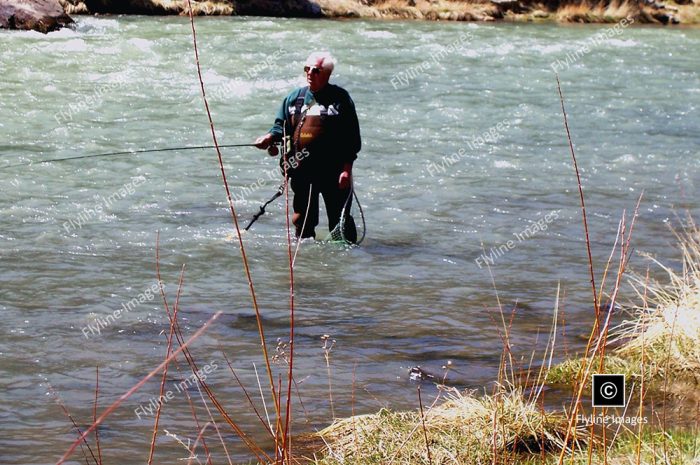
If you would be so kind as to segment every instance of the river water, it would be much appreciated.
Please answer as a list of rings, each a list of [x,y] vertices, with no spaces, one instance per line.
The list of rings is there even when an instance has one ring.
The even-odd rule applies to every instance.
[[[248,143],[268,129],[282,97],[302,82],[301,63],[310,49],[329,49],[339,58],[333,81],[349,90],[357,105],[364,145],[355,168],[355,186],[366,215],[368,239],[358,248],[303,242],[296,261],[295,432],[308,431],[328,425],[332,418],[377,411],[380,407],[417,408],[416,382],[408,380],[408,370],[417,365],[439,376],[449,360],[448,385],[482,390],[496,379],[501,352],[499,301],[514,317],[511,330],[514,351],[526,360],[550,329],[558,283],[563,300],[556,360],[581,349],[593,319],[577,187],[562,121],[553,67],[559,70],[588,207],[593,253],[599,273],[613,243],[619,219],[643,195],[632,246],[673,265],[680,255],[668,226],[679,215],[698,212],[700,125],[700,30],[675,28],[482,24],[198,18],[197,22],[201,64],[220,143]],[[180,269],[186,265],[180,308],[184,332],[189,336],[218,310],[224,314],[191,348],[215,393],[247,432],[264,444],[263,430],[221,355],[223,349],[263,415],[254,366],[266,393],[267,382],[251,300],[214,150],[179,151],[41,164],[37,161],[114,151],[211,144],[209,129],[199,91],[188,20],[181,18],[87,18],[79,18],[75,29],[53,33],[3,32],[0,56],[0,184],[0,312],[0,462],[4,464],[54,464],[73,438],[70,423],[53,399],[60,398],[84,428],[91,415],[96,366],[100,366],[100,406],[109,404],[164,360],[168,325],[160,298],[149,298],[155,280],[155,235],[160,232],[161,269],[169,300],[174,301]],[[244,238],[270,349],[288,338],[289,280],[283,201],[277,200]],[[145,461],[153,421],[145,408],[159,390],[155,378],[129,399],[100,428],[106,463]],[[225,164],[240,221],[245,223],[278,186],[275,160],[252,148],[224,149]],[[166,388],[171,393],[160,425],[186,442],[196,436],[187,400],[176,384],[187,378],[181,361],[180,374],[172,368]],[[161,437],[158,455],[164,464],[188,454],[172,437]],[[234,457],[248,457],[239,440],[224,431]],[[105,326],[96,324],[132,300],[132,306]],[[643,271],[647,262],[634,254],[631,265]],[[285,370],[284,361],[274,363],[275,378]],[[324,353],[323,334],[336,343]],[[436,392],[426,383],[424,403]],[[212,434],[208,443],[221,456]]]

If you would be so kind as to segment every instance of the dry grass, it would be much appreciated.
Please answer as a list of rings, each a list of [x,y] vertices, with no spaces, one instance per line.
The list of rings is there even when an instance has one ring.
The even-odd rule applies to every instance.
[[[617,22],[625,18],[630,18],[639,19],[641,11],[637,2],[625,0],[616,0],[611,2],[607,5],[603,3],[584,1],[580,3],[561,6],[555,13],[555,17],[557,21],[562,22],[601,23],[612,23]]]
[[[501,388],[497,394],[477,397],[471,392],[465,393],[450,391],[444,403],[426,410],[423,420],[419,411],[395,412],[384,409],[375,414],[357,416],[339,420],[317,434],[326,445],[322,456],[313,462],[318,465],[353,464],[390,464],[490,463],[495,459],[497,463],[515,463],[514,459],[526,453],[559,449],[564,446],[563,439],[566,434],[567,420],[562,413],[545,413],[534,401],[528,401],[520,388]]]
[[[683,255],[683,262],[681,271],[676,271],[655,261],[666,273],[669,279],[668,283],[662,284],[654,280],[647,281],[645,277],[639,276],[634,277],[635,289],[646,304],[633,307],[633,318],[623,322],[612,334],[612,343],[622,343],[616,350],[616,354],[627,359],[641,360],[643,355],[650,369],[661,377],[682,378],[700,382],[700,231],[692,221],[689,226],[682,232],[677,235]]]
[[[579,23],[616,23],[626,18],[632,20],[636,23],[653,24],[685,23],[696,24],[700,21],[700,8],[696,5],[685,5],[682,16],[676,6],[666,6],[664,2],[648,2],[640,0],[614,0],[610,2],[595,0],[584,0],[577,3],[561,4],[552,11],[553,18],[558,22]]]
[[[531,21],[554,20],[559,22],[614,23],[626,18],[632,18],[637,23],[664,23],[672,21],[672,17],[683,23],[696,24],[700,22],[700,5],[691,2],[685,5],[673,5],[665,9],[651,5],[640,0],[614,0],[610,2],[595,0],[584,0],[577,3],[555,3],[549,4],[536,0],[491,1],[487,0],[453,1],[447,0],[314,0],[320,6],[325,17],[337,17],[467,21],[492,21],[502,19],[517,21]]]
[[[674,5],[669,8],[677,8],[676,16],[679,20],[681,24],[700,24],[700,1],[696,1],[681,5]]]
[[[487,21],[499,17],[499,9],[488,1],[459,2],[444,0],[436,0],[432,1],[422,0],[409,1],[403,0],[368,1],[348,0],[315,0],[321,6],[323,15],[333,17],[351,17],[397,19],[434,20],[473,21]]]
[[[230,1],[196,1],[192,3],[193,14],[198,15],[229,16],[234,13],[234,8]],[[169,3],[175,3],[180,4],[180,9],[179,14],[184,15],[188,15],[187,2],[186,1],[168,2]],[[156,3],[162,2],[165,0],[152,0]]]
[[[683,262],[681,271],[676,271],[654,260],[668,276],[668,282],[664,283],[635,274],[631,281],[641,304],[630,306],[630,317],[611,330],[607,343],[612,349],[610,354],[604,357],[604,373],[625,373],[629,378],[640,380],[643,373],[645,382],[649,382],[652,389],[661,389],[673,391],[677,389],[688,390],[688,386],[697,386],[700,382],[700,232],[695,224],[689,220],[689,226],[681,233],[676,234],[683,254]],[[547,375],[547,382],[557,384],[573,384],[581,372],[582,367],[591,360],[580,358],[567,360],[551,369]],[[666,383],[671,379],[675,381],[670,385]],[[592,366],[597,367],[597,361]]]
[[[438,1],[416,1],[415,11],[417,9],[417,18],[431,20],[482,21],[492,20],[501,16],[500,11],[491,1],[479,1],[455,2],[440,0]],[[406,3],[396,0],[384,2],[380,9],[384,14],[393,13],[400,16],[403,10],[402,5]]]
[[[317,0],[316,3],[318,3],[324,16],[332,17],[351,18],[381,18],[380,12],[375,8],[357,0]]]
[[[70,15],[77,14],[90,14],[84,2],[76,0],[59,0],[59,2],[63,7],[66,13]]]

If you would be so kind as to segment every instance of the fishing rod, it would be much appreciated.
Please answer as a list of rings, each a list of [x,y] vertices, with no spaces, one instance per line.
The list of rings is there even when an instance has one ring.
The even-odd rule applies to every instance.
[[[283,182],[273,196],[269,200],[259,207],[259,212],[255,214],[248,224],[244,229],[244,230],[248,231],[251,227],[260,217],[266,213],[265,208],[271,203],[278,198],[283,195],[285,188],[285,183]]]
[[[275,193],[269,200],[259,207],[259,210],[252,218],[244,229],[247,232],[252,226],[260,217],[266,213],[265,208],[271,203],[284,194],[286,185],[287,176],[285,172],[285,179],[279,187]],[[282,141],[281,143],[274,143],[273,146],[276,146],[279,151],[285,145]],[[271,153],[268,148],[268,153],[272,155],[274,153]],[[286,138],[286,135],[282,137],[284,141]]]
[[[103,153],[44,160],[38,162],[20,163],[0,167],[0,170],[16,167],[67,161],[82,159],[129,155],[173,151],[195,150],[217,148],[217,145],[202,145],[196,146],[173,147],[156,149],[144,149]],[[272,198],[262,205],[246,227],[245,230],[249,230],[252,225],[258,220],[258,218],[266,213],[265,208],[284,193],[284,182],[278,189]],[[230,144],[218,145],[218,148],[249,147],[255,147],[255,144]]]
[[[14,164],[0,167],[0,169],[4,169],[23,166],[28,166],[36,164],[41,164],[66,161],[82,159],[93,158],[116,156],[150,153],[173,151],[196,150],[215,148],[218,147],[214,145],[203,145],[199,146],[174,147],[155,149],[144,149],[94,154],[45,160],[34,162]],[[229,144],[225,145],[218,145],[219,148],[246,147],[255,147],[255,144]]]

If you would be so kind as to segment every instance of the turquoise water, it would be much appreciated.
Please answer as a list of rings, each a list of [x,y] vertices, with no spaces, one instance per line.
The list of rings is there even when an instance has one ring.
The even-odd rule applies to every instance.
[[[564,317],[558,357],[582,349],[592,315],[577,186],[566,139],[552,66],[558,64],[588,207],[593,253],[600,271],[611,249],[622,211],[630,212],[643,192],[632,246],[673,265],[680,256],[667,225],[687,210],[698,214],[700,124],[700,29],[627,28],[601,42],[594,38],[607,27],[204,18],[197,20],[202,69],[220,143],[248,143],[268,129],[283,95],[302,82],[301,63],[310,49],[330,49],[339,60],[334,80],[353,95],[361,122],[364,146],[355,169],[356,189],[367,216],[368,239],[358,249],[303,242],[296,263],[296,379],[303,406],[295,396],[295,431],[307,431],[327,425],[333,417],[375,411],[381,406],[416,408],[416,384],[408,379],[408,369],[417,365],[438,375],[450,360],[449,385],[482,389],[495,379],[502,350],[496,292],[507,313],[514,309],[513,350],[527,359],[549,331],[557,286],[561,283]],[[82,425],[89,423],[96,365],[100,366],[100,405],[108,405],[164,359],[168,324],[159,297],[148,299],[155,277],[155,235],[160,232],[161,270],[170,302],[174,301],[181,266],[186,265],[180,312],[189,335],[217,311],[225,313],[192,348],[198,361],[212,370],[206,379],[244,429],[263,442],[262,429],[220,353],[222,347],[261,411],[254,364],[266,385],[253,311],[214,150],[186,151],[42,164],[40,160],[122,150],[210,144],[211,139],[196,77],[189,26],[184,18],[79,18],[76,29],[49,34],[2,32],[0,93],[0,275],[2,279],[0,341],[0,455],[4,464],[53,464],[72,439],[69,422],[49,394],[49,383]],[[288,337],[288,268],[283,201],[277,201],[244,238],[271,351]],[[115,463],[146,459],[153,419],[139,413],[159,391],[155,379],[117,409],[101,430],[105,456]],[[240,221],[245,223],[277,189],[276,161],[249,147],[223,151]],[[196,437],[186,397],[177,388],[189,376],[171,370],[162,426],[183,439]],[[165,464],[188,454],[171,437],[162,437],[157,455]],[[322,335],[337,341],[330,352],[332,410]],[[236,458],[248,457],[240,442],[224,431]],[[103,326],[109,315],[134,299],[137,303]],[[648,263],[634,254],[632,265],[642,271]],[[274,371],[284,373],[284,361]]]

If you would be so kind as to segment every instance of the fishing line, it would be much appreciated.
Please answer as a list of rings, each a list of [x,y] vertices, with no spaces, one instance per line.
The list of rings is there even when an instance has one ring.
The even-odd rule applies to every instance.
[[[217,148],[217,145],[202,145],[200,146],[170,147],[169,148],[153,149],[144,149],[125,151],[103,153],[52,159],[34,162],[14,164],[0,167],[0,169],[4,169],[22,166],[26,166],[65,161],[93,158],[116,156],[150,153],[173,151],[195,150]],[[218,145],[218,148],[249,147],[254,147],[256,144],[230,144],[226,145]]]
[[[364,212],[358,197],[355,190],[353,185],[352,193],[354,197],[359,210],[362,223],[362,235],[356,243],[356,245],[358,245],[365,239],[366,233],[366,222]]]
[[[312,198],[312,194],[313,184],[309,184],[309,192],[306,210],[305,211],[305,215],[303,220],[302,225],[300,236],[298,239],[296,248],[292,262],[292,269],[296,261],[296,258],[302,242],[303,233],[305,229],[308,216],[310,208]]]

